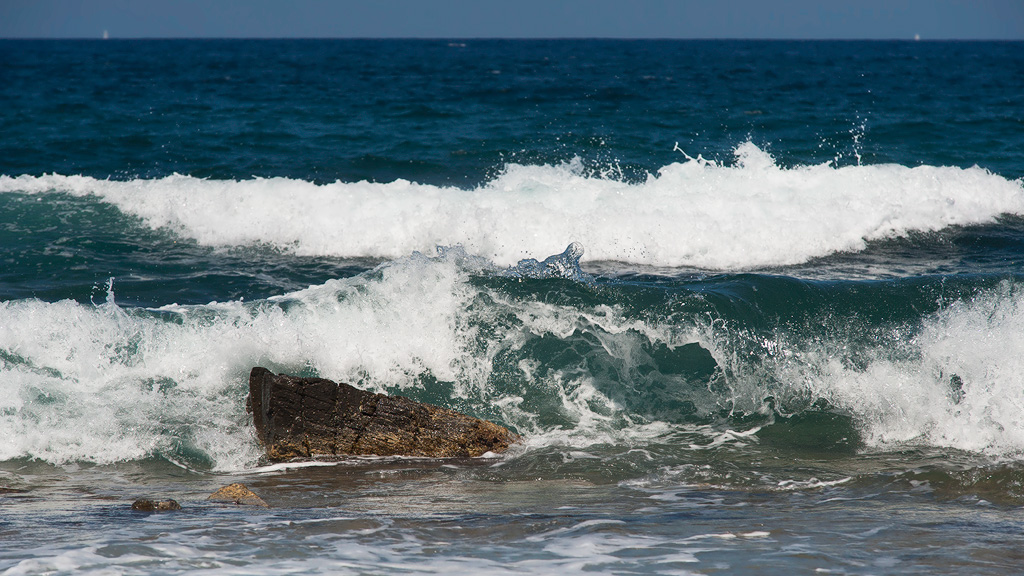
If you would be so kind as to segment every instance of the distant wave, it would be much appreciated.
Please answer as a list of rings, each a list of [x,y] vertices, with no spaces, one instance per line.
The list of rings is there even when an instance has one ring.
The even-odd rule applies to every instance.
[[[404,181],[318,184],[294,179],[208,180],[179,175],[152,180],[111,181],[79,176],[0,176],[0,193],[93,195],[156,228],[164,227],[208,246],[233,246],[264,243],[305,255],[393,259],[440,245],[461,245],[469,252],[505,266],[537,254],[547,254],[576,240],[586,247],[589,260],[726,270],[797,264],[832,253],[862,250],[869,241],[953,226],[986,223],[1003,214],[1024,214],[1024,184],[977,168],[886,165],[780,167],[769,154],[748,142],[735,148],[736,163],[725,165],[687,156],[684,161],[668,165],[638,184],[588,174],[579,162],[542,166],[508,165],[500,176],[473,190],[433,186]]]

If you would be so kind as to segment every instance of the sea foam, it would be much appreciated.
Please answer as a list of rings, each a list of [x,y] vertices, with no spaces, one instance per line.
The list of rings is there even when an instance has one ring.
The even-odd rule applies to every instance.
[[[165,228],[206,245],[224,247],[264,243],[304,255],[393,259],[439,246],[461,245],[469,252],[506,266],[578,240],[588,250],[588,259],[647,265],[729,270],[796,264],[837,252],[862,250],[869,241],[954,226],[987,223],[1004,214],[1024,214],[1024,185],[979,168],[885,165],[780,167],[769,154],[748,142],[736,147],[734,164],[727,165],[691,158],[665,166],[639,184],[588,174],[579,161],[560,165],[508,165],[499,176],[474,189],[432,186],[405,181],[317,184],[295,179],[209,180],[180,175],[151,180],[112,181],[80,176],[0,176],[0,193],[63,193],[96,197],[156,228]]]
[[[600,444],[634,445],[666,438],[696,438],[697,449],[709,441],[754,442],[746,428],[730,431],[698,426],[659,408],[667,389],[688,394],[700,411],[729,406],[749,412],[765,409],[766,380],[825,399],[853,417],[869,445],[917,444],[1012,456],[1024,453],[1024,363],[1024,298],[1010,281],[922,318],[920,327],[908,326],[897,354],[884,345],[856,343],[842,336],[780,335],[772,350],[752,358],[729,325],[685,316],[653,322],[627,315],[615,303],[581,306],[522,299],[473,278],[482,272],[477,261],[454,252],[432,257],[417,254],[393,261],[359,276],[335,280],[268,300],[143,309],[119,307],[113,297],[99,304],[28,299],[0,303],[0,363],[4,392],[0,400],[0,460],[29,457],[55,463],[82,461],[103,463],[159,456],[194,466],[236,471],[255,465],[259,454],[244,407],[249,369],[257,364],[288,373],[311,373],[381,392],[395,392],[437,402],[511,425],[526,436],[526,450],[558,445],[581,449]],[[651,349],[675,350],[698,343],[720,366],[722,381],[693,384],[680,374],[651,372]]]
[[[882,447],[903,444],[946,447],[1001,456],[1024,456],[1024,296],[1017,285],[1005,282],[993,290],[984,292],[969,300],[956,302],[924,320],[922,329],[905,343],[903,352],[894,356],[889,350],[864,350],[864,360],[859,367],[844,361],[842,354],[828,355],[813,352],[813,375],[799,365],[808,363],[793,361],[790,367],[801,373],[800,378],[820,394],[851,410],[860,421],[868,443]]]

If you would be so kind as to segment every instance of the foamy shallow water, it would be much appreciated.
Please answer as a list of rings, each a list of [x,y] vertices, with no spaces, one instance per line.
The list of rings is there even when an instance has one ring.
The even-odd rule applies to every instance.
[[[28,491],[5,495],[0,571],[4,574],[172,574],[196,571],[217,574],[367,574],[380,572],[537,574],[580,573],[694,574],[722,571],[786,574],[798,571],[861,574],[953,573],[957,566],[984,567],[986,573],[1012,573],[1016,568],[1014,527],[1021,523],[1020,511],[973,499],[935,502],[924,485],[878,479],[835,486],[818,484],[791,489],[745,491],[692,483],[672,484],[660,479],[638,484],[606,483],[571,478],[528,478],[524,473],[502,477],[492,462],[364,461],[325,467],[304,467],[225,477],[188,473],[158,464],[144,471],[133,465],[46,472],[52,478]],[[204,500],[219,485],[242,480],[271,504],[270,509],[215,505]],[[152,514],[131,511],[132,499],[140,497],[175,497],[183,506],[179,512]]]

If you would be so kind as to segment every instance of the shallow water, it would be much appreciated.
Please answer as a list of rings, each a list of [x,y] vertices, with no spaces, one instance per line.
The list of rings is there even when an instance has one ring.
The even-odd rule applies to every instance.
[[[362,460],[327,466],[253,471],[225,477],[191,473],[160,463],[56,471],[37,464],[20,477],[34,486],[30,492],[6,495],[4,539],[18,534],[19,549],[6,548],[2,557],[8,574],[117,572],[131,574],[209,570],[218,573],[379,573],[383,570],[416,573],[452,572],[457,573],[700,573],[824,571],[843,574],[908,574],[956,572],[1015,573],[1021,559],[1018,543],[1022,517],[1018,507],[989,503],[973,495],[943,494],[922,482],[885,473],[830,482],[780,482],[773,488],[739,489],[655,479],[616,483],[572,474],[554,478],[534,478],[525,470],[505,472],[508,462]],[[269,509],[211,504],[204,498],[220,484],[242,480],[271,504]],[[174,497],[184,506],[181,512],[151,514],[131,511],[130,499],[138,495]]]

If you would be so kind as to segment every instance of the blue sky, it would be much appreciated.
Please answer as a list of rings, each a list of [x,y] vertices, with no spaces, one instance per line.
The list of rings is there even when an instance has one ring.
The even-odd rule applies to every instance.
[[[596,37],[619,38],[681,38],[914,39],[1024,39],[1024,0],[620,0],[57,0],[0,0],[0,38],[100,38],[106,30],[111,38],[224,37],[403,37],[468,38],[491,37],[536,38]]]

